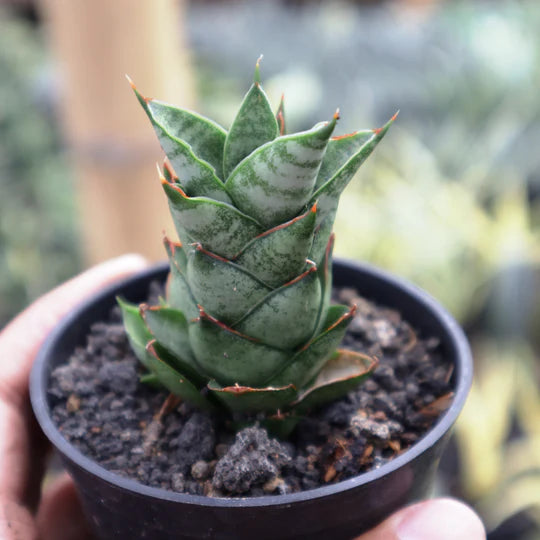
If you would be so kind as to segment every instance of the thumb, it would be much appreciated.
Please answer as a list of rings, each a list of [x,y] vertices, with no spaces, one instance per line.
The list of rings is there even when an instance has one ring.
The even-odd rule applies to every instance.
[[[412,505],[399,511],[372,530],[357,538],[357,540],[485,540],[486,536],[485,530],[478,516],[466,505],[453,499],[444,498],[426,501]]]

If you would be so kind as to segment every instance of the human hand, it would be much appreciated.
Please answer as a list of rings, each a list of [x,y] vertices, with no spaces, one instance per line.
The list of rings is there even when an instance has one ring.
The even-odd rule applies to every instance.
[[[29,401],[28,378],[35,355],[49,333],[64,315],[88,296],[105,285],[142,269],[146,264],[140,256],[126,256],[102,264],[73,279],[39,299],[16,318],[0,334],[0,539],[5,540],[83,540],[92,538],[84,518],[72,481],[66,475],[42,492],[40,488],[45,466],[47,443],[34,418]],[[401,510],[373,530],[361,536],[357,540],[481,540],[485,538],[483,526],[477,516],[465,505],[447,498],[419,503]]]
[[[456,500],[445,498],[440,498],[416,503],[397,512],[375,528],[355,540],[485,540],[486,536],[484,527],[478,516],[466,505]]]
[[[128,255],[101,264],[74,278],[37,300],[4,328],[0,334],[0,540],[84,540],[91,537],[80,507],[73,484],[66,475],[42,492],[41,485],[46,463],[48,445],[35,420],[30,405],[28,381],[34,357],[47,336],[62,317],[88,296],[108,284],[143,269],[146,263],[141,256]]]

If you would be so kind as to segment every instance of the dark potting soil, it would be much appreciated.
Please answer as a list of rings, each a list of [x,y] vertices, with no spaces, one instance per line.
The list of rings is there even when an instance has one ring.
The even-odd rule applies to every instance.
[[[367,470],[378,467],[397,456],[421,438],[449,405],[452,397],[452,365],[440,355],[438,339],[421,337],[396,311],[376,305],[361,297],[352,289],[345,288],[334,292],[338,302],[357,305],[356,314],[341,346],[377,356],[379,364],[374,374],[354,392],[302,420],[288,441],[277,441],[257,424],[233,434],[221,421],[184,403],[178,404],[164,393],[139,382],[141,366],[131,351],[124,332],[118,308],[113,309],[110,321],[96,324],[92,327],[86,347],[77,349],[67,365],[59,366],[52,374],[49,391],[53,419],[65,437],[84,454],[107,469],[145,484],[179,492],[211,496],[255,496],[296,492],[343,480]],[[158,293],[154,284],[150,297]]]

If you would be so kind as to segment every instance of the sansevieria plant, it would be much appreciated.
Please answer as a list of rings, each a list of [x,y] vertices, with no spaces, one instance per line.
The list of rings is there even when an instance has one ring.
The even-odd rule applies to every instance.
[[[356,308],[331,304],[333,224],[341,192],[386,133],[395,117],[382,128],[331,137],[340,114],[303,132],[287,134],[283,98],[275,115],[260,84],[258,62],[253,82],[228,132],[207,118],[160,101],[143,97],[131,83],[157,134],[167,158],[160,176],[180,242],[164,239],[171,267],[165,296],[157,306],[135,305],[119,299],[126,331],[135,354],[150,372],[142,379],[162,385],[172,393],[201,408],[237,412],[264,412],[268,418],[296,417],[355,388],[374,368],[377,360],[356,352],[337,349]]]

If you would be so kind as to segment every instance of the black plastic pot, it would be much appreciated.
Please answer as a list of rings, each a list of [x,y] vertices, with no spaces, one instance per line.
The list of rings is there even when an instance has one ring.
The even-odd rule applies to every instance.
[[[377,469],[339,483],[295,494],[241,499],[211,498],[176,493],[146,486],[108,471],[86,457],[65,440],[51,420],[47,392],[50,373],[57,366],[66,362],[76,346],[84,344],[89,328],[93,322],[106,319],[118,293],[133,301],[144,301],[149,280],[166,277],[166,266],[158,266],[96,295],[65,318],[49,338],[37,357],[31,376],[30,387],[33,407],[42,429],[60,453],[66,468],[76,482],[87,516],[100,539],[124,539],[147,538],[152,540],[209,538],[224,539],[348,539],[370,528],[404,505],[429,496],[437,466],[453,425],[464,404],[472,379],[472,360],[466,338],[454,319],[431,297],[416,287],[371,267],[352,262],[335,260],[334,265],[334,283],[339,286],[354,286],[365,297],[396,309],[424,335],[439,337],[444,352],[454,363],[455,397],[452,404],[435,425],[418,443],[398,457]]]

